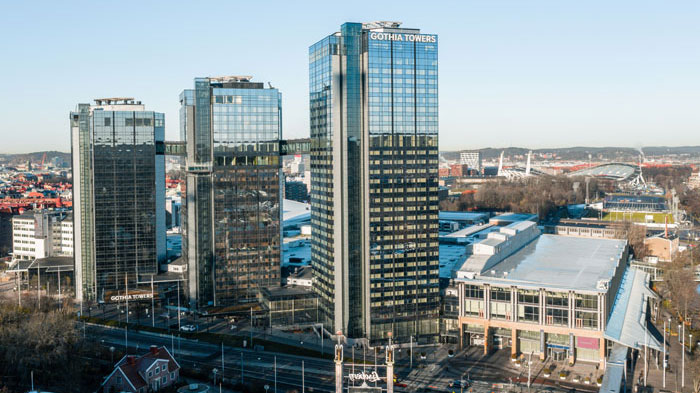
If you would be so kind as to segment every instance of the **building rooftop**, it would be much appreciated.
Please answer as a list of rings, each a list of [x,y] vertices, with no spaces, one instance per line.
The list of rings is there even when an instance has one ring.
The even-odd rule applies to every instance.
[[[439,220],[468,221],[480,221],[486,222],[489,217],[489,213],[468,212],[454,211],[439,211]]]
[[[293,239],[285,238],[285,241],[282,246],[282,259],[281,266],[298,266],[309,265],[311,262],[311,243],[310,239],[306,238]]]
[[[310,219],[310,204],[294,201],[295,200],[284,199],[282,204],[283,212],[283,220],[287,225],[287,222],[295,221],[299,220]]]
[[[439,244],[439,278],[452,278],[455,269],[461,266],[468,256],[470,247],[463,244]]]
[[[521,213],[504,213],[493,217],[488,221],[494,224],[506,222],[529,221],[537,221],[537,214]]]
[[[569,176],[587,176],[608,179],[619,181],[623,181],[631,178],[639,173],[639,166],[622,163],[606,163],[593,167],[582,169],[581,170],[569,173]]]
[[[498,263],[480,274],[468,270],[466,262],[458,274],[462,278],[509,284],[516,282],[521,286],[545,287],[603,292],[605,286],[613,277],[618,264],[627,262],[621,260],[626,247],[626,240],[570,237],[553,235],[540,235],[540,236]]]
[[[619,289],[614,300],[612,310],[605,331],[605,338],[614,342],[632,348],[641,349],[646,345],[660,352],[663,348],[654,325],[646,325],[649,320],[646,314],[649,309],[648,302],[649,298],[656,299],[657,295],[649,288],[649,274],[637,268],[628,268],[622,277]],[[645,343],[645,330],[647,331]]]
[[[465,238],[473,235],[483,231],[494,226],[493,224],[485,224],[481,225],[475,225],[469,226],[457,231],[448,234],[440,237],[451,238]]]

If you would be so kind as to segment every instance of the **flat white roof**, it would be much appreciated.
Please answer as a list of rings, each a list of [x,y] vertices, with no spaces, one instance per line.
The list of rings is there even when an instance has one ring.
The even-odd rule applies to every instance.
[[[469,226],[455,232],[444,235],[444,237],[451,238],[455,238],[468,237],[484,230],[493,226],[493,224],[485,224],[481,225],[475,225]]]
[[[289,221],[295,219],[303,219],[306,215],[310,216],[310,204],[284,199],[282,207],[283,209],[283,221]]]
[[[559,288],[565,289],[603,292],[598,286],[599,281],[608,281],[612,279],[619,263],[627,263],[621,260],[626,244],[626,240],[570,237],[554,235],[540,235],[540,236],[510,256],[506,258],[481,275],[475,275],[471,278],[460,278],[460,280],[496,283],[507,285]]]

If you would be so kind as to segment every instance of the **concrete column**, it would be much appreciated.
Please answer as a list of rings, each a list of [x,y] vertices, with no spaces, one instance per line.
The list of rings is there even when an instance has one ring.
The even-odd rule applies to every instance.
[[[539,291],[539,322],[540,325],[544,325],[545,319],[546,309],[545,304],[545,292],[542,288]]]
[[[336,393],[343,393],[343,347],[341,343],[341,338],[342,334],[339,332],[337,332],[338,338],[338,342],[335,346],[335,387]]]
[[[484,294],[484,319],[490,319],[490,297],[491,299],[490,292],[490,287],[489,285],[485,285],[483,286]]]
[[[544,330],[540,330],[540,361],[544,361],[546,357],[546,339],[545,335]]]
[[[518,330],[512,327],[511,332],[512,330],[512,335],[511,339],[512,341],[511,350],[511,354],[513,355],[517,355],[519,351],[519,343],[517,338],[517,334]]]
[[[387,372],[386,376],[387,382],[387,393],[393,393],[394,391],[393,387],[394,371],[394,348],[391,342],[391,334],[389,337],[389,344],[386,349],[386,366]]]
[[[490,329],[488,324],[484,324],[484,355],[488,355],[490,348],[490,336],[489,331]]]
[[[575,337],[573,333],[569,333],[569,364],[573,365],[575,362]]]
[[[336,360],[335,365],[335,389],[336,393],[343,393],[343,387],[342,362],[337,362]]]
[[[517,288],[515,287],[511,287],[511,306],[512,304],[511,311],[512,315],[511,316],[511,321],[517,322],[518,320],[518,305]]]
[[[605,340],[604,338],[600,338],[599,351],[600,360],[599,362],[600,366],[598,367],[602,370],[604,370],[605,366],[606,348],[605,344]]]
[[[460,336],[459,339],[460,350],[464,348],[463,337],[464,339],[464,334],[463,323],[460,317],[458,317],[459,331]]]
[[[568,296],[568,315],[569,313],[568,321],[568,325],[571,330],[575,327],[575,299],[573,291],[569,291]]]

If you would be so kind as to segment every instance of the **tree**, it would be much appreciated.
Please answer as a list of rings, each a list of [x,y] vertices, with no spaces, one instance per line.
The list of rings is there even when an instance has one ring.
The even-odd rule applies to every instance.
[[[693,393],[700,393],[700,352],[696,351],[695,355],[691,355],[687,362],[687,370],[692,379],[692,383]]]
[[[646,237],[646,227],[641,225],[637,225],[626,220],[622,225],[622,229],[636,260],[643,260],[648,254],[648,248],[644,241]]]
[[[687,251],[680,254],[670,263],[667,266],[664,273],[664,284],[668,297],[671,302],[670,307],[683,321],[688,321],[690,316],[700,312],[700,295],[697,291],[697,283],[692,279],[690,255]]]
[[[18,384],[25,386],[29,383],[30,373],[34,370],[42,372],[34,374],[35,383],[56,386],[63,386],[70,390],[80,390],[77,384],[80,380],[80,373],[79,360],[73,358],[80,340],[75,327],[75,322],[68,311],[51,310],[47,308],[29,313],[28,309],[20,309],[12,303],[0,303],[0,375],[15,375]]]

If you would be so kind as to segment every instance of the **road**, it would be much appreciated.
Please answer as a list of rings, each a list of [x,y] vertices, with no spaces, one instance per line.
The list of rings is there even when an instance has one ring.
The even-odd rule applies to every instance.
[[[275,368],[278,388],[302,388],[302,361],[304,370],[304,387],[308,390],[323,392],[333,391],[334,381],[334,366],[332,361],[300,356],[227,347],[223,348],[224,357],[222,366],[222,347],[213,344],[150,333],[141,333],[116,329],[87,324],[85,328],[85,334],[99,341],[106,346],[113,346],[123,349],[127,340],[130,353],[142,353],[151,345],[165,346],[174,353],[176,360],[184,367],[200,368],[204,366],[219,368],[218,375],[234,382],[251,378],[265,381],[274,392]]]
[[[334,391],[334,363],[329,360],[264,351],[256,351],[240,348],[224,347],[224,366],[221,361],[222,347],[214,344],[146,332],[142,334],[131,330],[125,335],[124,330],[86,324],[85,331],[87,335],[103,341],[103,345],[123,348],[127,338],[130,353],[142,353],[151,345],[165,346],[172,350],[176,359],[182,366],[197,369],[216,367],[224,378],[232,382],[256,380],[260,384],[268,384],[274,393],[276,374],[277,390],[302,389],[302,361],[303,365],[303,383],[305,391],[330,392]],[[439,348],[434,354],[415,361],[413,370],[399,365],[396,374],[401,378],[400,385],[394,388],[398,392],[419,392],[430,391],[456,393],[458,388],[450,387],[450,382],[456,379],[471,379],[480,381],[471,387],[472,392],[527,391],[525,381],[527,374],[526,370],[515,372],[507,367],[498,366],[509,362],[507,351],[499,351],[484,357],[479,348],[472,348],[458,352],[452,357],[448,357],[444,348]],[[533,383],[532,391],[569,392],[574,386],[581,392],[581,386],[566,384],[558,387],[543,385],[541,379]],[[346,364],[344,366],[344,375],[362,370],[368,372],[375,371],[374,364]],[[383,379],[386,375],[385,367],[379,364],[376,369]],[[522,384],[509,386],[509,380],[516,382],[519,377]],[[537,370],[533,370],[533,381],[537,376]],[[378,362],[383,364],[383,357],[378,357]],[[591,387],[583,390],[597,390]]]

